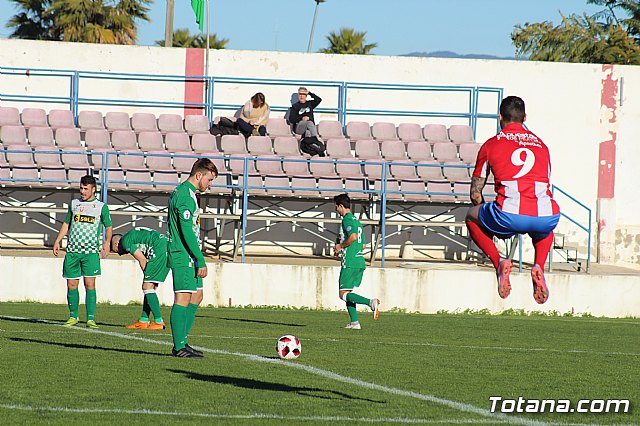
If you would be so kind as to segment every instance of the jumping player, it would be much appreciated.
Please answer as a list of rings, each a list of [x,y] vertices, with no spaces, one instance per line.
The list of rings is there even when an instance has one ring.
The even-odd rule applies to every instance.
[[[110,250],[110,242],[112,235],[112,226],[108,206],[104,203],[96,199],[96,179],[88,174],[80,179],[80,190],[81,198],[72,200],[69,206],[68,212],[54,243],[53,254],[57,257],[60,251],[61,240],[69,233],[67,248],[63,265],[63,276],[67,281],[67,298],[70,315],[64,326],[74,326],[79,323],[79,280],[83,277],[86,294],[87,328],[98,328],[95,319],[95,313],[97,300],[95,286],[96,278],[101,275],[100,255],[101,225],[106,227],[105,241],[102,247],[102,257],[108,257]]]
[[[137,227],[122,235],[114,234],[111,243],[111,250],[119,255],[130,254],[138,261],[143,274],[142,290],[144,295],[142,311],[140,319],[125,328],[132,329],[162,330],[166,327],[162,317],[159,300],[156,291],[159,284],[164,282],[169,272],[167,264],[167,239],[166,235],[158,231],[142,227]],[[153,313],[154,321],[150,321],[150,313]]]
[[[502,101],[500,107],[500,119],[501,131],[481,146],[473,174],[470,195],[474,207],[469,209],[466,219],[466,224],[473,240],[484,253],[489,257],[497,271],[498,287],[498,294],[503,299],[509,296],[511,288],[509,276],[513,263],[507,259],[501,259],[493,240],[493,236],[503,239],[509,238],[516,234],[528,234],[532,238],[535,251],[535,263],[531,271],[533,286],[533,297],[537,303],[544,304],[550,295],[544,276],[544,265],[554,238],[553,232],[559,220],[560,212],[558,205],[552,198],[550,187],[550,156],[547,146],[534,134],[523,127],[526,117],[524,100],[515,96],[509,96]],[[482,194],[482,190],[491,172],[495,178],[496,201],[485,203]]]
[[[193,165],[188,179],[177,187],[170,196],[168,208],[168,232],[169,236],[168,251],[168,264],[172,271],[174,292],[174,302],[170,318],[174,347],[171,354],[177,357],[186,357],[199,358],[204,357],[202,353],[189,346],[187,338],[195,320],[196,311],[203,298],[203,280],[207,275],[207,269],[203,255],[200,249],[200,227],[199,210],[196,196],[196,192],[205,192],[218,174],[217,168],[212,161],[206,158],[199,158]]]
[[[347,194],[341,194],[334,197],[335,211],[343,218],[341,224],[344,237],[344,241],[335,245],[334,251],[336,255],[342,254],[342,263],[339,278],[339,297],[346,303],[350,321],[345,328],[357,330],[361,329],[356,308],[357,304],[367,305],[374,312],[374,320],[378,320],[380,299],[368,299],[353,292],[354,289],[360,286],[366,265],[362,251],[365,240],[362,225],[351,212],[351,200]]]

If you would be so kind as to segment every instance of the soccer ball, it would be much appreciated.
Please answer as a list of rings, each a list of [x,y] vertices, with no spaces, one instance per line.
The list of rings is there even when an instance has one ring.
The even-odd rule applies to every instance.
[[[296,336],[290,335],[286,335],[279,338],[276,343],[276,351],[280,359],[296,359],[300,356],[301,352],[301,346],[300,342]]]

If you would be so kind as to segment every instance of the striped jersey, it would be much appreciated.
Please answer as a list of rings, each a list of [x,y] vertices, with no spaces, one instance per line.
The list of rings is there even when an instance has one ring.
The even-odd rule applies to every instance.
[[[101,243],[101,223],[106,227],[112,226],[108,206],[95,198],[85,201],[80,198],[72,200],[70,205],[64,222],[69,224],[68,240],[67,245],[67,252],[86,254],[99,252]]]

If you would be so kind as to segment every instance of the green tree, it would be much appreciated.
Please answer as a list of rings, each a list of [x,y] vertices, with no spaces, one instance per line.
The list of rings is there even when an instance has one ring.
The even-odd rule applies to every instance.
[[[50,8],[51,4],[53,0],[11,0],[21,12],[11,17],[6,27],[14,30],[9,38],[14,38],[40,40],[58,40],[62,37],[60,33],[54,26],[54,18]]]
[[[318,50],[321,53],[348,54],[370,54],[371,50],[377,47],[377,43],[365,44],[366,32],[359,32],[352,28],[340,28],[338,32],[332,32],[326,37],[329,42],[329,47]]]
[[[587,3],[604,6],[603,10],[593,15],[594,19],[602,21],[605,24],[613,24],[622,26],[628,34],[635,38],[636,42],[640,43],[640,1],[634,0],[587,0]]]
[[[173,32],[173,47],[194,48],[206,48],[206,35],[191,35],[188,29],[184,28],[182,29],[178,29]],[[216,34],[214,34],[209,36],[210,49],[225,49],[229,41],[229,39],[224,38],[218,39]],[[165,46],[165,40],[158,40],[154,43],[159,46]]]

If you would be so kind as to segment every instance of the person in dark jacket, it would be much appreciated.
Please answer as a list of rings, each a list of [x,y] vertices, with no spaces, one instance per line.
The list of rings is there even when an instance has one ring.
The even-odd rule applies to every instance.
[[[316,137],[317,139],[318,134],[314,118],[313,110],[321,103],[322,99],[317,95],[308,91],[306,87],[300,87],[298,90],[298,102],[292,105],[289,112],[289,121],[291,124],[295,133],[303,136],[304,137]]]

